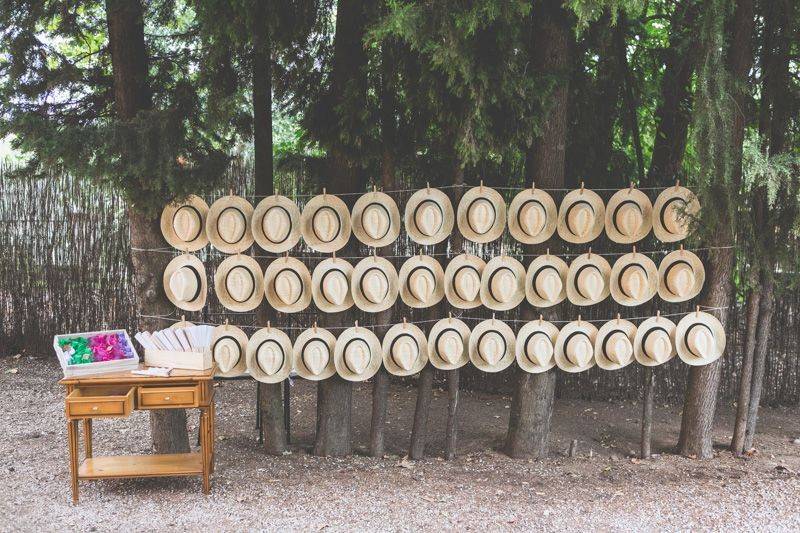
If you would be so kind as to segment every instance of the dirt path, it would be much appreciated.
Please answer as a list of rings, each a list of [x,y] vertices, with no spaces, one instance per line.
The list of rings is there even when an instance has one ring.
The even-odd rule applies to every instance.
[[[203,497],[198,479],[165,479],[90,481],[81,483],[81,503],[75,508],[70,503],[62,389],[56,384],[61,372],[52,359],[2,358],[0,362],[0,416],[5,437],[0,440],[0,530],[61,530],[136,531],[156,528],[222,530],[266,529],[313,530],[509,530],[524,529],[571,530],[798,530],[800,526],[800,446],[791,442],[800,435],[799,409],[763,409],[758,455],[748,459],[736,459],[723,450],[709,462],[684,459],[667,453],[678,437],[679,412],[659,405],[654,427],[656,459],[641,462],[630,457],[637,448],[639,405],[611,403],[558,402],[553,422],[552,457],[542,461],[514,461],[494,451],[502,441],[507,423],[509,399],[500,396],[466,393],[462,396],[460,456],[453,462],[441,461],[447,395],[437,391],[429,424],[429,459],[418,462],[402,461],[409,437],[414,399],[413,390],[395,385],[391,390],[388,432],[389,456],[380,461],[359,455],[341,460],[310,457],[304,450],[313,440],[315,387],[302,381],[292,388],[293,453],[279,459],[262,454],[254,426],[254,382],[225,382],[218,389],[218,450],[211,497]],[[95,454],[148,452],[147,414],[138,412],[130,420],[109,420],[95,423]],[[368,385],[355,388],[355,443],[361,454],[369,435],[370,389]],[[721,448],[730,439],[731,407],[722,405],[714,440]],[[572,439],[578,439],[580,456],[571,460],[562,455]],[[197,416],[193,414],[189,421],[196,436]]]

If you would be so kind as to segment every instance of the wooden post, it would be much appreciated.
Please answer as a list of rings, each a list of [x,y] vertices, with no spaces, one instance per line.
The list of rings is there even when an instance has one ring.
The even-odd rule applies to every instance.
[[[374,378],[373,390],[370,441],[370,456],[375,457],[383,457],[385,452],[384,431],[387,409],[387,404],[389,377],[385,369],[380,368]]]
[[[652,416],[653,412],[654,384],[655,384],[654,373],[654,367],[644,366],[643,400],[642,413],[641,438],[641,447],[640,454],[642,459],[649,459],[651,455]]]
[[[460,369],[454,369],[447,372],[448,400],[448,416],[446,430],[445,459],[450,460],[455,459],[457,444],[457,413],[459,397],[460,373]]]
[[[419,376],[417,398],[415,413],[413,424],[409,454],[410,458],[415,459],[422,459],[424,455],[427,433],[427,423],[432,394],[432,385],[434,368],[429,364],[424,367]]]

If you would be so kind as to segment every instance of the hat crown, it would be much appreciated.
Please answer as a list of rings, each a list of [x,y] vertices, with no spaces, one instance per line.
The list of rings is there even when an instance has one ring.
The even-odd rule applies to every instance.
[[[687,344],[693,354],[700,358],[707,359],[713,358],[715,354],[716,342],[713,333],[706,327],[693,327],[687,336]]]
[[[369,237],[375,240],[379,240],[385,236],[389,230],[391,224],[391,220],[388,216],[384,207],[378,204],[371,204],[364,209],[362,216],[362,226]]]
[[[632,202],[627,202],[620,206],[616,213],[615,223],[620,232],[625,236],[631,238],[637,235],[640,231],[644,223],[644,217],[641,208],[638,203]]]
[[[497,364],[504,356],[507,348],[506,345],[505,340],[501,333],[496,331],[489,331],[481,337],[481,340],[478,346],[478,350],[481,357],[488,365],[493,366]]]
[[[593,265],[584,269],[577,275],[577,285],[579,292],[587,297],[590,301],[596,301],[600,299],[605,288],[605,280],[598,268]]]
[[[595,213],[592,207],[586,203],[578,203],[573,205],[572,209],[569,212],[568,228],[578,237],[583,238],[588,236],[594,224]]]
[[[627,268],[623,271],[619,281],[620,287],[624,293],[634,300],[638,300],[645,296],[647,290],[648,278],[646,271],[640,264],[634,264]]]
[[[572,361],[575,366],[582,367],[587,366],[590,361],[593,354],[593,348],[589,339],[588,336],[582,334],[575,337],[568,343],[567,352],[568,359]]]
[[[274,243],[280,243],[286,240],[290,233],[292,224],[291,219],[285,209],[277,206],[272,206],[266,212],[261,222],[263,232],[267,239]]]
[[[536,334],[532,344],[532,348],[530,352],[526,352],[526,355],[531,362],[543,367],[547,366],[552,358],[554,352],[554,348],[551,339],[545,334]]]
[[[314,213],[312,223],[314,233],[321,242],[328,243],[334,240],[339,233],[341,228],[341,222],[336,212],[331,207],[325,206],[319,209]]]
[[[669,291],[682,298],[686,297],[691,293],[696,281],[694,269],[689,264],[683,263],[679,263],[671,266],[665,280]]]
[[[172,273],[169,279],[169,286],[170,290],[178,301],[187,302],[193,299],[198,289],[198,279],[194,272],[185,266],[178,269]]]
[[[444,331],[439,337],[437,341],[436,348],[438,355],[446,362],[450,364],[456,364],[460,359],[464,352],[464,344],[461,335],[455,331]]]
[[[258,349],[256,357],[259,366],[265,374],[271,376],[277,373],[283,364],[284,360],[284,353],[278,344],[274,342],[264,342]]]
[[[240,346],[234,339],[228,338],[223,338],[216,343],[214,349],[214,358],[222,373],[226,373],[230,371],[234,368],[240,357]]]
[[[477,234],[482,235],[488,232],[493,226],[496,220],[496,215],[494,206],[487,198],[478,198],[470,205],[467,214],[468,221],[470,226]]]
[[[254,289],[252,273],[244,267],[235,267],[229,271],[225,278],[225,285],[228,295],[234,300],[241,303],[247,301],[252,295]]]
[[[563,289],[563,282],[560,276],[556,270],[548,268],[544,270],[536,277],[535,283],[536,293],[543,295],[548,302],[552,303],[556,302]]]
[[[659,363],[663,363],[668,359],[672,349],[672,343],[667,333],[660,330],[655,330],[647,338],[644,345],[644,350],[649,357]]]
[[[328,345],[322,339],[312,339],[305,347],[302,354],[303,361],[307,369],[315,376],[320,375],[328,365],[330,357]]]
[[[478,296],[480,289],[480,277],[477,271],[472,268],[462,268],[454,275],[454,282],[458,295],[467,302],[475,301]]]
[[[247,223],[242,212],[234,207],[226,207],[220,214],[217,220],[217,231],[221,239],[227,243],[231,244],[239,242],[244,237]]]
[[[367,342],[363,339],[355,339],[354,341],[349,343],[345,349],[343,355],[346,365],[354,374],[360,375],[366,370],[371,358],[371,351]]]
[[[517,279],[513,271],[508,268],[501,268],[496,271],[491,280],[490,292],[495,299],[501,303],[505,303],[510,302],[516,291],[517,285]]]
[[[323,295],[329,302],[337,306],[339,306],[343,304],[346,298],[349,286],[347,278],[343,272],[336,270],[331,270],[325,277],[321,287]]]
[[[631,359],[633,352],[633,348],[629,338],[622,332],[616,331],[610,335],[607,341],[606,357],[613,362],[621,365],[628,363]]]
[[[547,219],[547,215],[544,208],[540,203],[531,201],[526,203],[520,210],[518,218],[521,229],[528,235],[532,237],[538,236],[545,227]]]
[[[198,236],[200,227],[202,225],[202,221],[196,209],[190,206],[185,205],[178,208],[173,217],[172,222],[173,230],[178,239],[185,242],[189,242]]]
[[[431,200],[424,200],[419,206],[415,214],[415,224],[418,230],[424,235],[428,237],[432,237],[441,229],[443,222],[443,216],[441,208],[436,203]]]
[[[411,337],[404,336],[396,339],[392,347],[392,358],[399,367],[406,372],[412,370],[419,356],[418,345]]]
[[[365,297],[374,304],[379,304],[386,298],[389,288],[389,282],[384,272],[377,269],[371,269],[364,274],[362,278],[362,290]]]
[[[683,210],[687,207],[687,202],[682,198],[676,198],[672,200],[664,211],[663,218],[663,224],[665,229],[672,234],[681,234],[685,232],[685,222]]]
[[[416,268],[411,273],[408,280],[408,286],[411,293],[419,302],[426,303],[430,301],[436,289],[436,280],[433,274],[427,268]]]
[[[297,273],[292,270],[283,270],[276,275],[274,282],[275,293],[284,304],[291,305],[298,301],[302,295],[303,289],[302,281]]]

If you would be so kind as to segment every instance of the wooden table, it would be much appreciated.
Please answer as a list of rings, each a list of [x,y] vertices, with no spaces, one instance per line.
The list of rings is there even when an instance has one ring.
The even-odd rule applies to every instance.
[[[179,476],[202,476],[204,493],[210,493],[210,475],[213,471],[214,457],[214,391],[212,387],[213,369],[207,371],[173,370],[169,377],[151,377],[122,372],[76,377],[66,377],[59,382],[66,387],[66,407],[73,503],[78,503],[78,480],[91,479]],[[192,453],[149,455],[133,455],[94,457],[92,451],[92,420],[98,418],[128,417],[133,410],[170,409],[182,409],[195,408],[200,409],[200,451]],[[80,462],[79,424],[82,420],[84,431],[85,458]]]

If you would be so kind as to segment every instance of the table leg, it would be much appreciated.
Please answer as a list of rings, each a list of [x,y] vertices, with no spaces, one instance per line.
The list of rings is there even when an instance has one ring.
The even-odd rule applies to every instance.
[[[203,491],[206,495],[210,493],[210,482],[209,478],[210,464],[210,447],[208,442],[209,432],[208,428],[209,424],[209,415],[208,408],[206,408],[201,410],[201,433],[202,437],[201,444],[201,455],[203,467]]]
[[[210,418],[208,431],[209,433],[210,462],[210,472],[213,473],[214,471],[215,455],[215,422],[215,405],[212,400],[209,410]]]
[[[83,420],[84,431],[85,453],[86,458],[92,458],[92,418],[87,418]]]
[[[68,420],[67,423],[70,460],[71,487],[73,504],[77,504],[79,496],[78,489],[78,433],[79,429],[77,420]]]

